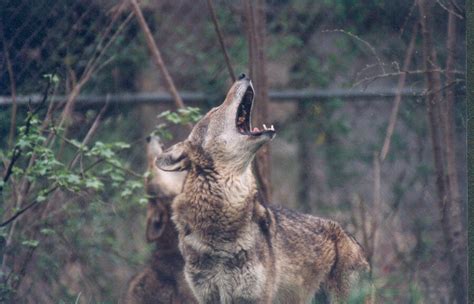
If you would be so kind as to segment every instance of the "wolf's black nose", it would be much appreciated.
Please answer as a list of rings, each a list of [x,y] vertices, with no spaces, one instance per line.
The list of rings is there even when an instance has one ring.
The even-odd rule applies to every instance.
[[[241,73],[238,78],[240,80],[247,78],[246,74],[245,73]]]

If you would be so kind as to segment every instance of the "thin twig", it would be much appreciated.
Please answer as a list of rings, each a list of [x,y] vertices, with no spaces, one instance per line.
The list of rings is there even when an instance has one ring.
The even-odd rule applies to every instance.
[[[91,74],[92,72],[96,73],[100,70],[114,58],[113,54],[110,58],[106,60],[98,67],[101,58],[105,55],[106,51],[122,32],[129,23],[133,17],[133,13],[130,13],[123,22],[119,25],[117,29],[107,42],[103,47],[98,49],[100,51],[99,52],[90,69],[89,70]]]
[[[442,73],[447,71],[443,69],[428,69],[426,70],[419,70],[403,71],[395,72],[380,74],[362,79],[357,82],[352,86],[353,88],[358,86],[365,82],[372,82],[378,79],[388,77],[399,76],[402,74],[413,75],[430,73],[437,72]],[[453,70],[452,73],[460,75],[465,75],[465,71]]]
[[[87,145],[91,138],[98,128],[104,114],[108,107],[109,103],[109,99],[110,95],[108,93],[107,95],[106,102],[99,113],[98,114],[88,132],[84,138],[81,144],[83,146]],[[78,151],[78,152],[70,163],[68,168],[73,168],[75,165],[81,154],[81,151]]]
[[[461,7],[460,6],[455,0],[449,0],[450,4],[460,13],[464,13],[464,9]]]
[[[363,68],[358,71],[355,76],[355,80],[358,80],[362,75],[363,74],[367,71],[374,68],[378,68],[379,64],[377,63],[373,64],[368,64]]]
[[[84,85],[89,81],[93,74],[97,72],[110,62],[111,57],[98,67],[100,60],[112,43],[116,40],[118,36],[125,28],[132,18],[133,14],[131,12],[128,17],[121,23],[116,31],[103,47],[97,46],[95,52],[91,57],[87,64],[85,69],[77,83],[72,83],[72,90],[68,97],[64,107],[58,127],[61,128],[66,122],[69,117],[70,117],[78,96]],[[58,160],[62,155],[64,146],[61,146],[58,155]],[[69,124],[66,124],[64,134],[68,135]],[[52,145],[54,142],[54,137],[50,137],[47,141]],[[105,32],[109,33],[111,29],[106,28]],[[102,38],[99,42],[100,46],[103,42]],[[110,23],[112,24],[116,21],[113,19]],[[116,18],[116,16],[112,17]]]
[[[29,113],[26,119],[25,126],[25,130],[24,134],[27,136],[31,128],[31,121],[35,114],[42,108],[45,103],[48,96],[48,92],[51,82],[49,81],[48,80],[47,85],[45,91],[43,95],[43,98],[39,105]],[[14,149],[13,153],[3,178],[3,184],[0,184],[0,192],[2,192],[4,185],[8,180],[10,177],[12,173],[13,167],[14,165],[21,155],[22,151],[17,145]]]
[[[225,60],[229,74],[233,82],[236,80],[235,74],[226,49],[223,38],[214,8],[212,4],[212,0],[207,0],[208,7],[211,15],[215,30],[217,34],[221,49],[224,55]]]
[[[49,88],[52,81],[48,80],[42,100],[39,105],[35,108],[30,107],[28,115],[26,119],[24,135],[28,135],[30,131],[31,127],[31,121],[33,118],[44,105],[48,96]],[[18,209],[23,205],[23,201],[26,196],[28,185],[26,177],[24,177],[24,180],[18,188],[14,185],[12,185],[13,189],[13,193],[16,195],[15,200],[15,208]],[[3,183],[0,187],[0,193],[2,192],[5,184],[9,179],[13,171],[13,167],[16,162],[20,157],[22,153],[22,151],[19,146],[15,146],[12,156],[4,177]],[[13,221],[12,219],[13,223],[7,233],[6,240],[3,248],[9,248],[12,242],[16,227],[17,222]],[[5,271],[5,268],[8,261],[9,250],[5,250],[2,259],[1,267],[1,271]],[[30,160],[31,163],[31,157]]]
[[[393,107],[391,112],[384,142],[380,154],[380,161],[383,162],[387,156],[390,146],[391,140],[394,130],[401,102],[401,93],[404,89],[406,77],[406,72],[400,75],[398,82],[396,98],[395,96]],[[412,32],[412,36],[406,52],[402,70],[408,70],[410,66],[412,57],[414,52],[416,39],[418,32],[418,23],[415,23]]]
[[[455,12],[451,9],[445,6],[440,0],[436,0],[436,1],[440,6],[441,7],[449,13],[458,18],[462,20],[465,19],[461,15]]]
[[[4,222],[0,223],[0,228],[6,226],[12,222],[16,219],[21,215],[40,202],[37,200],[35,200],[29,204],[16,212],[10,217],[6,220]],[[58,185],[55,185],[47,191],[46,190],[45,195],[48,195],[59,187]]]
[[[33,256],[34,252],[35,252],[37,248],[36,246],[34,247],[30,247],[26,256],[25,261],[17,275],[17,276],[13,282],[12,287],[13,290],[17,290],[17,289],[20,285],[23,278],[26,274],[26,271],[29,264],[29,262]]]
[[[86,71],[93,70],[92,65],[98,61],[99,57],[107,47],[110,42],[114,40],[113,35],[111,37],[106,45],[107,46],[103,46],[104,42],[109,35],[112,30],[113,26],[120,15],[125,6],[125,2],[121,2],[123,3],[118,4],[116,8],[112,11],[112,15],[111,20],[107,27],[99,35],[99,39],[92,56],[93,60],[89,60],[84,70]],[[128,21],[121,23],[123,24],[128,22]]]
[[[436,89],[430,90],[426,90],[421,94],[419,95],[423,96],[440,93],[447,89],[451,88],[455,85],[466,81],[465,79],[455,79],[454,81],[447,83],[439,88],[435,90]]]
[[[130,174],[136,177],[142,177],[142,175],[137,173],[132,170],[118,165],[114,163],[109,161],[106,159],[100,158],[101,161],[105,161],[108,164],[114,167]],[[66,143],[70,145],[75,148],[79,149],[82,147],[81,146],[67,138],[57,133],[57,131],[54,127],[53,132],[55,132],[57,137],[64,141]],[[90,169],[90,167],[86,168],[89,169]],[[95,162],[94,165],[96,164]]]
[[[332,30],[324,30],[321,32],[338,32],[343,33],[361,42],[369,48],[369,49],[375,57],[380,67],[383,74],[385,74],[386,73],[384,67],[384,66],[375,49],[370,43],[356,35],[352,33],[342,29],[336,29]]]
[[[403,34],[405,30],[406,24],[407,26],[408,21],[413,14],[414,10],[415,12],[416,4],[416,0],[414,0],[411,7],[410,8],[409,12],[405,18],[404,22],[400,29],[400,33],[399,36],[401,37]]]
[[[128,24],[132,18],[132,14],[129,14],[125,20],[120,24],[118,28],[107,42],[103,47],[97,47],[91,59],[89,60],[85,69],[76,85],[72,87],[72,90],[68,97],[66,104],[62,113],[60,122],[57,126],[62,127],[70,115],[75,104],[77,98],[82,88],[90,79],[95,72],[97,72],[97,67],[100,62],[100,60],[112,43],[116,40],[118,36],[124,29]],[[102,39],[99,44],[103,43]],[[108,32],[108,28],[104,31]],[[114,19],[111,23],[112,23],[116,20]],[[105,65],[101,65],[101,69],[102,67]],[[107,63],[111,61],[106,61]]]
[[[8,73],[10,82],[11,93],[12,99],[12,111],[11,118],[9,135],[8,140],[8,148],[12,148],[15,134],[16,124],[17,105],[16,96],[16,83],[13,68],[11,61],[10,56],[5,37],[4,36],[3,25],[2,27],[0,23],[0,33],[2,40],[3,47],[3,51],[6,63]]]

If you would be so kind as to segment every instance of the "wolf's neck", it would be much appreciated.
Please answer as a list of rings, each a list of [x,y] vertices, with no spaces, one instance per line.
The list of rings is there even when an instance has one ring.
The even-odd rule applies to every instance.
[[[218,190],[222,193],[224,201],[232,205],[237,205],[245,201],[249,197],[253,196],[256,191],[256,184],[255,179],[251,170],[250,166],[244,170],[240,172],[230,169],[218,169],[217,171],[220,177],[219,181],[216,185]]]
[[[230,171],[221,170],[197,171],[191,170],[187,178],[184,191],[188,200],[189,207],[198,209],[203,218],[207,216],[203,213],[209,213],[221,215],[231,222],[238,221],[242,221],[247,214],[246,210],[253,208],[252,203],[256,193],[256,182],[250,167],[241,174]]]

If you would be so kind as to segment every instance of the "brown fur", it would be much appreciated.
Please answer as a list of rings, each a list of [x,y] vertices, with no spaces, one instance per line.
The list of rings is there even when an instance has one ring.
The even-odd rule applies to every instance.
[[[156,137],[151,137],[147,146],[148,168],[149,176],[145,179],[146,190],[149,200],[147,210],[146,237],[148,242],[154,242],[156,247],[150,260],[145,269],[133,277],[129,284],[124,303],[132,304],[147,303],[177,303],[197,303],[184,277],[184,261],[178,247],[178,234],[174,225],[171,221],[171,201],[181,189],[184,175],[177,173],[167,173],[160,170],[154,164],[157,156],[162,152],[161,147]]]
[[[250,164],[258,148],[273,138],[274,132],[269,131],[257,136],[239,133],[236,126],[237,111],[247,94],[253,98],[253,89],[248,78],[235,82],[221,106],[210,111],[194,128],[187,140],[170,148],[158,158],[159,168],[172,171],[189,170],[182,191],[173,202],[173,218],[179,233],[179,246],[185,260],[185,275],[199,303],[307,303],[321,286],[327,289],[335,299],[344,299],[350,287],[350,275],[356,271],[367,269],[368,265],[361,246],[341,228],[336,222],[279,208],[265,206],[259,198],[255,180]]]

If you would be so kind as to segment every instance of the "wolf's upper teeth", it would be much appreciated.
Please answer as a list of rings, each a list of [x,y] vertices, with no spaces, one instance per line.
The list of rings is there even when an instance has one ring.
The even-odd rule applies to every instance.
[[[270,128],[270,130],[274,131],[274,128],[273,123]]]
[[[263,126],[264,130],[267,130],[267,127],[264,123]]]

